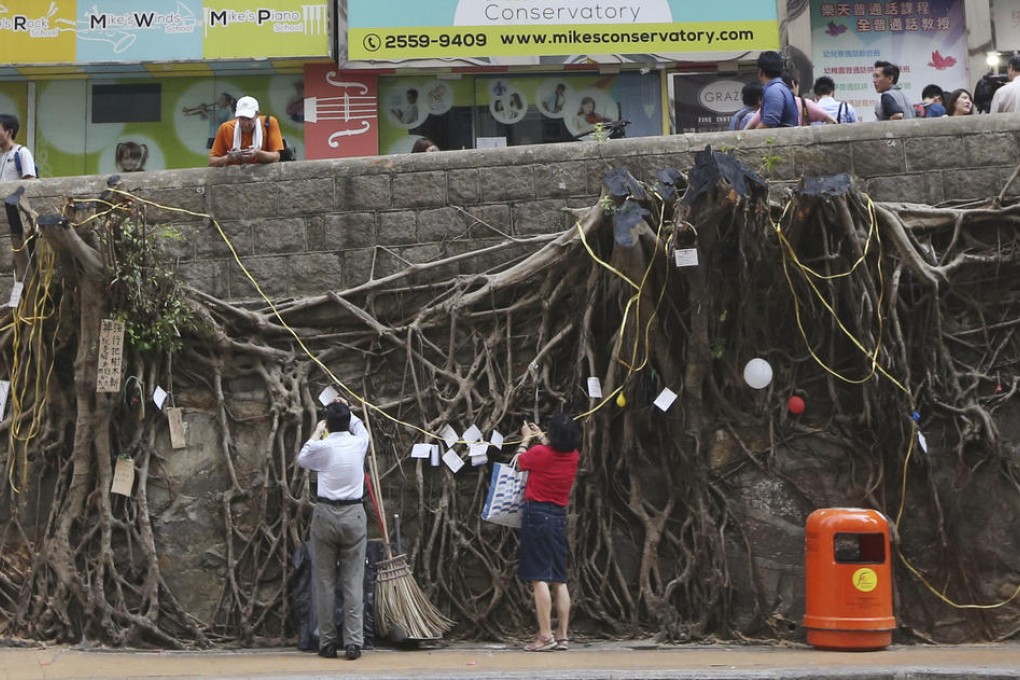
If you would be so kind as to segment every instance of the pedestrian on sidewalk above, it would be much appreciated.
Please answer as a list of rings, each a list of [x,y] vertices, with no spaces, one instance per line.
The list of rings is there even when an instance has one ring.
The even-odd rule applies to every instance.
[[[827,76],[821,76],[814,82],[813,91],[817,99],[817,104],[838,123],[855,123],[859,122],[855,108],[847,102],[840,101],[834,98],[835,84],[833,79]]]
[[[963,87],[952,92],[948,97],[946,103],[947,115],[952,116],[971,115],[974,111],[973,99],[971,93]]]
[[[0,182],[34,178],[36,174],[35,161],[30,151],[25,147],[14,142],[20,127],[18,118],[10,114],[0,114]]]
[[[922,102],[914,105],[915,117],[922,118],[932,118],[945,116],[947,113],[944,105],[945,99],[945,94],[942,88],[936,84],[928,84],[922,91]]]
[[[878,121],[911,119],[915,117],[913,108],[909,103],[898,83],[900,72],[899,67],[887,61],[875,61],[872,77],[874,87],[880,96],[875,108],[876,117]]]
[[[997,90],[993,96],[989,111],[991,113],[1007,113],[1020,112],[1020,65],[1020,54],[1014,54],[1009,60],[1007,73],[1009,82]]]

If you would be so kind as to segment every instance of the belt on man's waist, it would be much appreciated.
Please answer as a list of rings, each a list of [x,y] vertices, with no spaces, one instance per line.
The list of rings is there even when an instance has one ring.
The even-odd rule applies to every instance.
[[[363,503],[363,498],[351,499],[333,499],[322,497],[317,497],[315,502],[336,506],[344,506],[357,505]]]

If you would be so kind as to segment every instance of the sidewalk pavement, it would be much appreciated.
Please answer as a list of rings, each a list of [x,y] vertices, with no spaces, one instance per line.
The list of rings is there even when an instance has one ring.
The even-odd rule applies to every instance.
[[[223,680],[304,680],[332,678],[387,680],[421,680],[434,678],[591,680],[604,678],[618,680],[728,680],[732,679],[805,680],[810,678],[848,680],[938,680],[972,679],[989,680],[1020,680],[1020,642],[950,646],[895,646],[876,652],[837,652],[816,650],[804,645],[658,645],[649,641],[600,642],[572,644],[571,650],[530,654],[502,644],[456,643],[441,649],[407,651],[387,649],[366,652],[360,660],[323,659],[314,654],[284,649],[228,651],[158,652],[57,647],[0,648],[0,680],[85,680],[144,679],[149,680],[211,678]]]

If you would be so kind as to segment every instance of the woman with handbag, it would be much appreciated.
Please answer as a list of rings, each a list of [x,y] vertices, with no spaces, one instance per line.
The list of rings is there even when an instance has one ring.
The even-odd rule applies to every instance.
[[[546,437],[535,423],[525,423],[521,430],[523,439],[517,461],[519,469],[529,472],[525,493],[524,511],[520,536],[518,575],[520,579],[531,583],[535,603],[538,626],[538,637],[523,648],[527,651],[567,650],[569,641],[568,628],[571,601],[567,585],[566,568],[567,559],[566,508],[576,476],[580,454],[577,449],[580,437],[580,426],[566,413],[558,413],[550,419]],[[551,617],[553,597],[556,605],[557,625],[554,636]],[[534,439],[540,442],[529,446]]]

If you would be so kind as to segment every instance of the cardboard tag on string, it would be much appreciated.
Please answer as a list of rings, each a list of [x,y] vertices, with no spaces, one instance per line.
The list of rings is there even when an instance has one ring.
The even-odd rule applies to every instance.
[[[115,467],[111,489],[111,493],[127,496],[131,496],[133,488],[135,473],[133,460],[129,458],[118,458]]]
[[[187,446],[185,426],[183,420],[183,409],[180,407],[168,407],[166,410],[169,425],[171,445],[173,449],[181,449]]]

